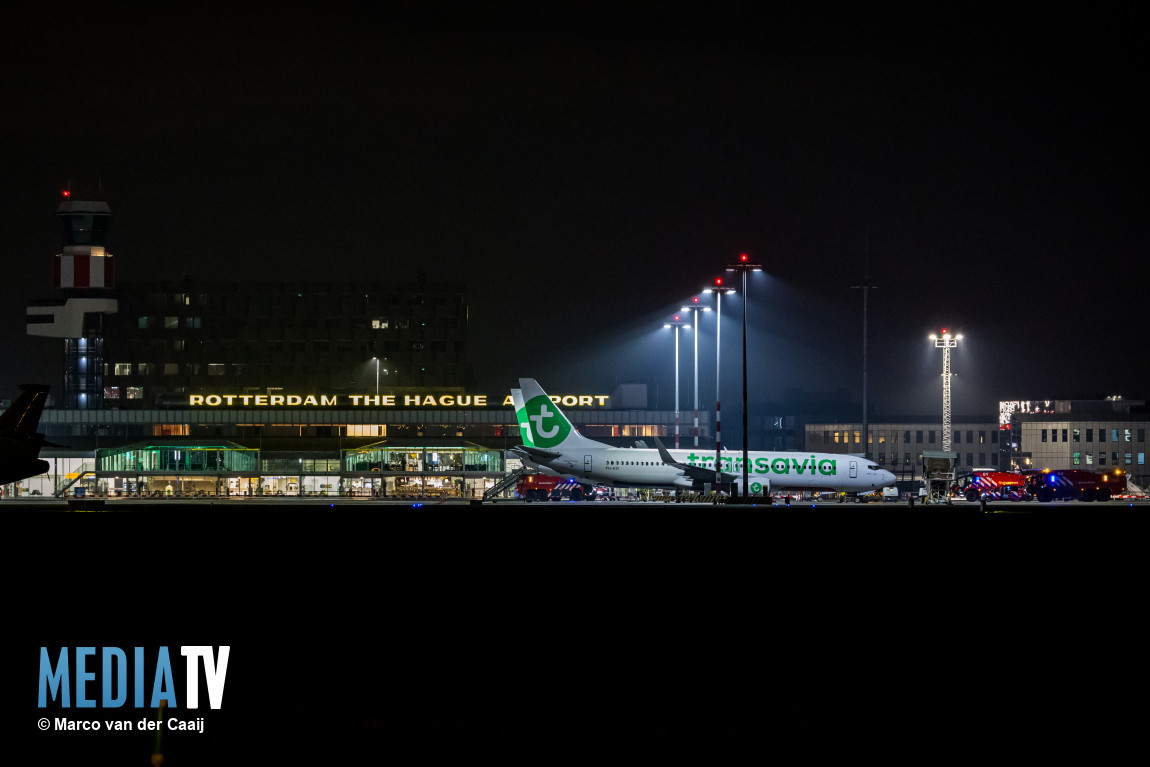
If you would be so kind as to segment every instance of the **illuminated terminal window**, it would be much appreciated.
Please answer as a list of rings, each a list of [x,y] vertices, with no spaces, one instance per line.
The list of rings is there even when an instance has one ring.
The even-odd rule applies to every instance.
[[[190,427],[186,424],[153,424],[153,436],[188,436],[190,433]]]
[[[132,369],[131,363],[115,363],[114,375],[131,375]]]
[[[136,387],[130,386],[126,388],[126,399],[143,399],[143,387]]]
[[[120,399],[120,387],[116,386],[112,386],[110,387],[104,387],[104,399]]]

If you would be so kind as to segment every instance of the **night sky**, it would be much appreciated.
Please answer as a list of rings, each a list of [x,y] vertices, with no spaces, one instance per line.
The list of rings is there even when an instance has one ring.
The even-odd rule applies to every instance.
[[[114,212],[112,246],[120,282],[180,277],[253,280],[309,276],[414,278],[418,267],[468,283],[473,389],[499,394],[524,375],[553,392],[610,393],[618,382],[648,382],[654,407],[673,408],[673,345],[661,323],[744,251],[766,268],[752,280],[748,322],[752,403],[779,401],[789,389],[841,390],[858,401],[862,390],[862,297],[852,286],[869,279],[869,398],[881,416],[940,413],[941,354],[926,339],[943,325],[965,336],[954,358],[955,414],[991,414],[1000,398],[1145,397],[1149,368],[1141,336],[1147,291],[1146,148],[1142,123],[1144,55],[1133,6],[974,3],[562,3],[422,1],[259,12],[212,4],[147,11],[69,2],[6,11],[0,85],[0,254],[8,271],[0,290],[3,397],[25,380],[60,384],[55,342],[24,336],[25,301],[50,295],[55,211],[61,188],[101,189]],[[738,408],[741,296],[723,301],[723,400]],[[714,314],[699,337],[702,407],[714,407]],[[682,408],[690,408],[691,345],[681,343]]]

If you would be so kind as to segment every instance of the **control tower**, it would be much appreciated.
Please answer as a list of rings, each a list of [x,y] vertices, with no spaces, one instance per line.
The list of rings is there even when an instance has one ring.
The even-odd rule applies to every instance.
[[[56,294],[53,298],[31,301],[26,310],[26,326],[28,335],[60,338],[64,340],[63,407],[73,409],[98,409],[103,407],[103,315],[116,313],[118,304],[112,293],[115,285],[114,257],[106,250],[112,210],[105,201],[73,199],[69,190],[55,211],[62,238],[62,252],[55,255],[53,277]]]

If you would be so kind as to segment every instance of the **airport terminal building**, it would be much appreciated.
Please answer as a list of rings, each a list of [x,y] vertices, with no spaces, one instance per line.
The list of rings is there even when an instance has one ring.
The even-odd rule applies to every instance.
[[[508,394],[428,391],[353,395],[317,393],[258,395],[223,394],[189,395],[188,405],[161,409],[44,409],[40,428],[49,441],[69,447],[42,449],[41,456],[53,466],[51,473],[23,481],[23,491],[39,494],[81,494],[157,496],[279,496],[348,495],[370,497],[477,498],[523,466],[507,449],[519,444],[519,429]],[[609,443],[622,445],[657,436],[673,439],[674,412],[646,410],[644,386],[625,386],[610,394],[553,394],[582,433]],[[702,439],[709,441],[709,418],[700,415]]]

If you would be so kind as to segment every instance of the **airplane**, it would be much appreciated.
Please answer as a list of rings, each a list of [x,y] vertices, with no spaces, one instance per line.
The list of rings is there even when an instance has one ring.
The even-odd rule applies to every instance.
[[[715,468],[715,455],[697,448],[668,450],[656,436],[656,449],[618,448],[586,437],[580,433],[534,379],[519,379],[519,399],[512,393],[523,443],[510,450],[516,455],[560,474],[604,485],[702,491],[705,485],[728,487],[737,494],[741,483],[742,453],[723,453],[718,473]],[[894,474],[858,455],[785,451],[748,451],[748,494],[833,491],[854,494],[867,493],[896,482]]]
[[[46,472],[51,468],[48,462],[38,457],[40,449],[46,445],[54,445],[45,441],[44,436],[36,431],[49,390],[48,385],[24,384],[19,386],[22,392],[7,410],[0,417],[0,485],[14,482]]]

